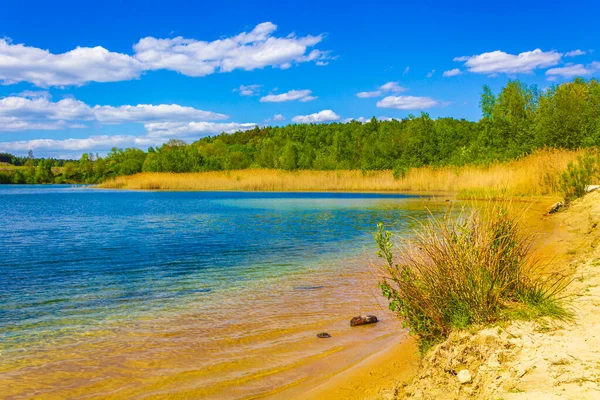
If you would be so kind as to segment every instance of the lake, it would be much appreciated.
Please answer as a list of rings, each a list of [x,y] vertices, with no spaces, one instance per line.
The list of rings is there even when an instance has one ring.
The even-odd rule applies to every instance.
[[[400,236],[426,215],[425,199],[389,194],[112,191],[65,185],[0,185],[0,393],[13,398],[37,397],[68,398],[88,396],[131,398],[162,396],[237,398],[273,393],[315,378],[315,372],[330,374],[362,359],[403,332],[399,322],[385,310],[386,305],[378,290],[372,234],[380,220]],[[383,319],[377,325],[349,329],[350,317],[370,311]],[[316,339],[316,334],[325,330],[334,336],[330,339]]]

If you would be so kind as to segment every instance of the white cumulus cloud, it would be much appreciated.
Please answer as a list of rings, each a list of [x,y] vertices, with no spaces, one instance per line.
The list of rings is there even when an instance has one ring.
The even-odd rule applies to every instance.
[[[408,96],[388,96],[377,102],[377,107],[382,108],[389,108],[401,110],[414,110],[430,108],[435,106],[439,104],[439,102],[435,100],[428,97]]]
[[[579,76],[582,77],[588,76],[600,71],[600,62],[593,62],[587,65],[579,64],[570,64],[563,67],[559,67],[550,69],[546,71],[546,76],[551,80],[555,79],[556,77],[571,78]]]
[[[91,82],[112,82],[129,80],[139,78],[145,71],[160,70],[171,70],[187,76],[198,77],[204,76],[217,72],[230,72],[237,69],[250,70],[271,67],[286,69],[295,64],[307,62],[323,62],[331,58],[327,52],[312,48],[323,40],[323,35],[309,35],[299,37],[293,34],[282,37],[272,36],[278,27],[269,21],[256,26],[252,31],[212,41],[203,41],[180,37],[163,39],[151,37],[142,38],[133,47],[133,54],[112,52],[102,47],[78,47],[65,53],[55,54],[47,50],[20,44],[14,44],[8,39],[0,39],[0,83],[6,85],[21,82],[30,82],[39,87],[81,85]]]
[[[391,81],[393,82],[388,82],[380,86],[377,91],[360,92],[356,94],[357,97],[362,98],[370,98],[382,96],[386,93],[398,93],[406,91],[407,89],[399,85],[398,81]]]
[[[286,118],[281,114],[278,114],[274,115],[272,119],[274,120],[272,121],[284,121]]]
[[[147,131],[148,137],[179,138],[186,138],[193,137],[195,138],[223,133],[230,133],[252,129],[258,125],[255,123],[238,123],[192,122],[185,123],[175,122],[155,122],[143,124]]]
[[[450,77],[457,76],[462,74],[461,70],[457,68],[454,69],[445,71],[444,71],[442,75],[444,77]]]
[[[572,57],[581,56],[586,54],[586,51],[583,51],[579,49],[577,49],[565,53],[564,56],[567,57]]]
[[[360,116],[362,117],[354,118],[347,118],[343,121],[346,123],[354,121],[359,122],[363,124],[371,122],[371,118],[367,118]],[[382,116],[375,118],[379,121],[391,121],[392,119],[393,118]]]
[[[81,139],[73,138],[59,140],[55,139],[37,139],[24,141],[0,142],[0,151],[4,152],[19,153],[24,153],[31,149],[35,152],[40,151],[46,154],[53,154],[66,152],[77,152],[72,155],[76,157],[83,152],[105,152],[114,147],[138,147],[142,148],[146,147],[159,145],[167,141],[167,139],[161,138],[140,137],[129,135],[100,135]]]
[[[80,47],[62,54],[52,54],[47,50],[26,46],[22,44],[12,44],[8,39],[0,39],[0,82],[5,85],[21,82],[29,82],[40,87],[75,85],[81,85],[88,82],[114,82],[134,79],[139,77],[144,68],[141,62],[128,55],[109,51],[102,47],[84,48]]]
[[[315,123],[337,121],[341,117],[331,110],[322,110],[322,111],[308,115],[299,115],[292,118],[292,121],[295,123],[304,124]]]
[[[101,135],[84,138],[54,139],[40,139],[6,142],[0,142],[0,152],[7,152],[19,154],[23,154],[31,149],[39,155],[52,156],[64,155],[68,152],[68,157],[75,158],[80,156],[82,152],[96,152],[105,153],[114,147],[123,148],[129,147],[146,148],[152,146],[158,146],[173,138],[185,139],[189,141],[196,140],[202,137],[219,134],[223,132],[230,133],[254,128],[257,124],[251,123],[231,123],[197,122],[182,123],[178,122],[152,122],[144,125],[148,134],[138,136],[132,135]]]
[[[36,92],[32,93],[28,92],[15,96],[11,96],[0,99],[0,125],[0,131],[13,131],[55,129],[63,129],[69,127],[82,127],[81,123],[67,124],[67,122],[93,121],[104,124],[117,124],[129,122],[171,121],[216,120],[228,119],[227,115],[174,104],[163,104],[155,105],[147,104],[114,106],[98,105],[92,107],[74,98],[66,98],[54,103],[49,97]]]
[[[251,85],[240,85],[240,87],[232,90],[234,91],[232,92],[238,92],[242,96],[254,96],[259,94],[261,87],[262,86],[257,84],[253,84]]]
[[[539,49],[534,49],[536,50],[523,52],[515,55],[498,50],[471,56],[456,57],[454,61],[464,62],[465,66],[469,72],[484,74],[488,74],[505,73],[509,74],[522,73],[529,73],[536,69],[550,67],[558,64],[561,60],[562,54],[553,50],[545,52]]]
[[[299,101],[304,102],[311,101],[319,98],[315,96],[311,96],[312,92],[311,90],[291,90],[289,91],[278,95],[272,94],[261,97],[260,102],[283,102],[299,100]]]
[[[140,104],[138,105],[125,105],[116,107],[110,106],[94,106],[92,110],[95,118],[98,122],[115,124],[127,122],[142,122],[158,120],[168,121],[179,120],[218,120],[227,119],[228,115],[196,109],[192,107],[183,106],[175,104],[161,104],[157,105],[147,104]]]

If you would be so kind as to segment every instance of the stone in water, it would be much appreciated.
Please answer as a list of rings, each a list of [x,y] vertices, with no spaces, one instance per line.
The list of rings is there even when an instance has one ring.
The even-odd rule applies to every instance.
[[[361,316],[353,317],[349,324],[352,326],[356,326],[375,323],[379,321],[378,320],[376,316],[372,315],[367,315],[365,316]]]

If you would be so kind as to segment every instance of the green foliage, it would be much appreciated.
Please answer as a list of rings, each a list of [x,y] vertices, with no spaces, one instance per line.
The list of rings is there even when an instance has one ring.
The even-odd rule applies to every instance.
[[[11,176],[9,174],[0,172],[0,184],[8,184],[13,183]]]
[[[397,180],[406,177],[407,173],[408,173],[409,169],[408,167],[401,164],[402,163],[397,163],[393,170],[393,176],[395,180]]]
[[[380,223],[374,237],[379,247],[378,256],[385,260],[384,279],[379,283],[382,292],[389,302],[389,308],[397,314],[412,333],[418,336],[422,353],[454,330],[467,328],[472,325],[488,324],[505,318],[550,316],[567,317],[558,297],[568,282],[563,275],[553,274],[544,276],[538,273],[536,264],[529,258],[530,238],[521,234],[517,218],[508,213],[503,206],[490,203],[487,208],[467,213],[463,211],[457,214],[451,210],[442,218],[431,217],[416,230],[400,249],[399,262],[395,261],[391,239],[392,235]]]
[[[567,203],[571,201],[584,196],[586,192],[586,188],[592,181],[592,179],[597,177],[599,171],[598,166],[598,157],[587,153],[586,155],[578,157],[577,162],[570,162],[567,167],[567,170],[560,175],[559,182],[559,189],[564,198]]]
[[[12,176],[12,183],[17,184],[22,184],[26,183],[27,180],[24,174],[19,170],[18,170],[14,172]]]
[[[51,160],[41,160],[36,167],[35,172],[34,179],[35,183],[54,183],[54,176],[52,172],[52,164]]]

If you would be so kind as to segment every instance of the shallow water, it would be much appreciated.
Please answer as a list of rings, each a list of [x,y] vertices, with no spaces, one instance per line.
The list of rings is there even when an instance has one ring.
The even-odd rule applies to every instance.
[[[399,195],[323,193],[149,192],[110,191],[72,186],[4,186],[0,187],[0,391],[9,397],[103,397],[140,398],[151,396],[234,398],[264,394],[311,379],[315,373],[333,373],[385,344],[400,328],[397,321],[386,314],[376,286],[377,278],[369,266],[375,247],[371,235],[380,220],[401,235],[427,212],[421,200]],[[354,314],[376,311],[384,320],[375,326],[350,330],[347,322]],[[323,329],[334,336],[326,341],[314,338]]]

